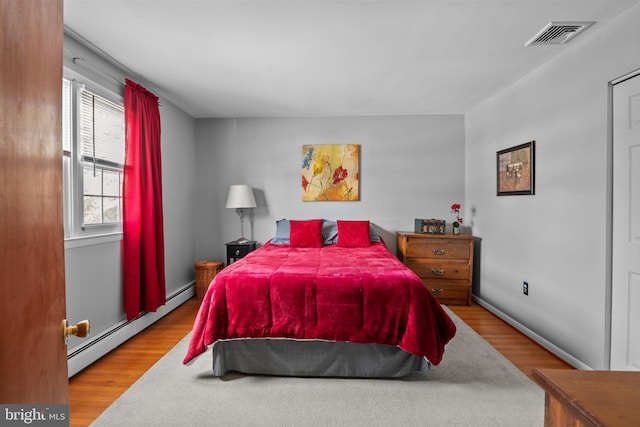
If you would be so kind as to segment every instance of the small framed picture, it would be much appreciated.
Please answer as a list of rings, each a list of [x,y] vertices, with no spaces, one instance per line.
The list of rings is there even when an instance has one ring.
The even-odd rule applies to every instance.
[[[426,234],[445,234],[445,221],[437,219],[415,219],[415,233]]]
[[[497,196],[512,195],[534,195],[534,162],[535,158],[534,153],[535,140],[530,142],[506,149],[497,152]]]

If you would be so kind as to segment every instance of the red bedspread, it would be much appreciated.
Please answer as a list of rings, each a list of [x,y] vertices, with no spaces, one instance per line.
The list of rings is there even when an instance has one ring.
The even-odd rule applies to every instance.
[[[206,351],[209,346],[221,339],[270,337],[277,338],[312,339],[384,344],[399,347],[412,354],[426,358],[436,366],[444,355],[444,346],[454,337],[456,330],[454,323],[418,277],[395,257],[381,241],[369,247],[347,248],[330,245],[319,248],[299,248],[268,243],[218,273],[207,291],[196,318],[188,351],[184,359],[185,364]]]

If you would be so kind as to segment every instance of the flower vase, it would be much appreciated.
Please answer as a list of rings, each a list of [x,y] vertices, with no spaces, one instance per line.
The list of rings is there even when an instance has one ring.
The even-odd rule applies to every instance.
[[[455,226],[451,229],[453,230],[453,234],[455,235],[459,235],[460,233],[460,227],[455,227]]]

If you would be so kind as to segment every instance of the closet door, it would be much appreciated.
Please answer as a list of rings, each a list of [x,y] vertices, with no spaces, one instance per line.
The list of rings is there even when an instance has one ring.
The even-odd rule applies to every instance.
[[[640,75],[614,86],[613,117],[613,214],[612,277],[611,370],[640,370]]]
[[[62,334],[62,322],[65,316],[64,256],[61,133],[63,29],[63,0],[1,0],[0,5],[0,297],[0,401],[4,404],[69,404],[66,348]]]

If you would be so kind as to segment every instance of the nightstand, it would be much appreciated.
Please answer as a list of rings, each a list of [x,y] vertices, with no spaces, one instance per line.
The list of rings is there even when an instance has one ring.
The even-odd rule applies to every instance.
[[[250,241],[243,243],[238,243],[234,241],[226,243],[227,251],[227,265],[229,265],[236,261],[245,256],[256,248],[256,241]]]

